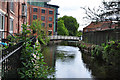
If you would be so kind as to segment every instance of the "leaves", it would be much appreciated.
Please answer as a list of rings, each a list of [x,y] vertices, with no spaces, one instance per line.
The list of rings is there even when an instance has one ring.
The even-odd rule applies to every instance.
[[[47,68],[49,67],[44,65],[46,64],[44,61],[44,57],[42,53],[41,54],[41,50],[40,43],[35,43],[34,47],[33,48],[32,42],[33,41],[31,41],[29,36],[25,36],[28,34],[32,34],[29,32],[31,31],[26,29],[28,29],[28,26],[23,24],[23,29],[22,36],[18,37],[22,40],[23,40],[27,41],[23,44],[24,48],[22,50],[21,58],[22,64],[22,68],[20,68],[19,67],[18,72],[21,78],[25,79],[34,78],[47,78],[48,75],[52,73],[51,69]],[[41,30],[40,30],[41,28],[40,21],[33,21],[33,23],[31,27],[29,28],[32,29],[35,31],[36,31],[36,32],[38,36],[39,39],[40,37],[40,41],[41,41],[45,44],[46,44],[45,40],[44,42],[43,39],[48,39],[44,37],[47,35],[41,34]]]
[[[57,30],[58,34],[59,35],[63,35],[66,36],[64,35],[68,36],[69,34],[68,30],[67,29],[64,24],[64,22],[65,21],[62,20],[58,21],[58,32]]]
[[[70,16],[64,16],[60,18],[59,19],[59,20],[63,20],[64,22],[64,24],[68,31],[70,36],[76,36],[79,25],[77,21],[74,17]]]

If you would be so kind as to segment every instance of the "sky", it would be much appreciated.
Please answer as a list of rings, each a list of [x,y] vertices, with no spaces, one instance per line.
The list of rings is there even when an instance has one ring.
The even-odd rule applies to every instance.
[[[61,17],[65,15],[70,16],[72,16],[77,19],[77,21],[79,24],[79,29],[77,30],[83,30],[83,28],[87,26],[89,24],[90,24],[90,21],[86,21],[82,18],[85,16],[85,11],[79,7],[90,7],[92,10],[95,6],[95,8],[99,7],[97,6],[100,5],[102,1],[103,0],[52,0],[48,3],[50,4],[57,5],[61,8],[58,9],[58,11],[60,15],[57,17]],[[86,23],[87,25],[85,25]]]

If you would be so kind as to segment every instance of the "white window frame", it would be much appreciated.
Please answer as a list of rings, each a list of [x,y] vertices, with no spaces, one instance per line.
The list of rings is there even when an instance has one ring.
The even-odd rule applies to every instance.
[[[14,2],[10,2],[10,11],[14,13]]]
[[[10,27],[9,32],[12,33],[13,33],[13,29],[14,19],[10,18]]]
[[[1,28],[0,29],[0,31],[4,31],[5,27],[5,18],[4,13],[3,15],[0,11],[0,17],[1,15],[0,19],[1,17],[0,25]],[[0,35],[1,38],[4,38],[4,32],[2,32],[2,36]],[[3,25],[3,29],[1,29],[2,28]]]

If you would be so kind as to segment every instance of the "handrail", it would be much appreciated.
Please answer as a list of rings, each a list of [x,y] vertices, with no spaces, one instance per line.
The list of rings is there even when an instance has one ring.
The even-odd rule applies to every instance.
[[[56,35],[54,36],[47,36],[51,39],[49,40],[55,40],[59,39],[64,40],[79,40],[81,38],[74,36],[66,36]]]
[[[13,35],[13,34],[7,31],[0,31],[1,32],[6,32],[10,34],[15,40],[15,41],[17,44],[16,39]],[[1,37],[0,41],[2,42],[8,41],[10,41]],[[4,41],[4,40],[5,40],[6,41]]]
[[[10,34],[10,35],[16,39],[13,35],[13,34],[7,31],[0,31],[1,32],[6,32]]]
[[[21,48],[22,48],[23,45],[22,45],[16,49],[15,50],[11,52],[7,55],[4,57],[0,59],[0,64],[2,62],[13,54]],[[33,40],[35,38],[33,37],[29,40]],[[24,42],[19,42],[21,43],[17,43],[20,44]],[[2,54],[3,54],[3,53],[2,52]]]
[[[22,48],[23,45],[22,45],[16,49],[3,58],[3,60],[1,57],[0,63],[1,63],[6,59],[17,51],[21,48]]]

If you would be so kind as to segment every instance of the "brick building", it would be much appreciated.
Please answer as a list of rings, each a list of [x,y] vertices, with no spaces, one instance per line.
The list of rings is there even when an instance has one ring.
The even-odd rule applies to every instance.
[[[48,35],[58,34],[57,33],[57,20],[58,10],[59,6],[55,5],[53,5],[47,4],[47,0],[46,2],[32,2],[30,3],[29,1],[28,6],[28,16],[27,14],[28,18],[28,20],[29,26],[31,24],[33,20],[38,19],[43,23],[41,23],[42,27],[44,27],[47,31]]]
[[[14,33],[18,33],[22,31],[22,27],[21,27],[23,23],[27,23],[28,21],[29,25],[31,24],[33,20],[38,19],[40,19],[42,22],[41,26],[42,25],[47,30],[49,35],[57,34],[57,21],[58,9],[59,7],[55,5],[51,5],[46,3],[51,0],[45,0],[41,2],[31,2],[31,3],[29,2],[27,3],[27,0],[25,0],[26,2],[4,2],[0,1],[0,41],[2,37],[3,38],[6,38],[9,34],[10,33],[14,35]]]
[[[1,2],[0,0],[0,37],[5,38],[6,38],[7,35],[9,35],[8,32],[13,34],[14,33],[19,33],[21,31],[21,27],[24,21],[24,23],[25,23],[27,19],[26,16],[26,12],[25,11],[27,10],[25,10],[27,6],[26,2]],[[7,32],[2,32],[2,31],[6,31]]]
[[[101,22],[92,22],[87,26],[84,28],[83,27],[83,32],[97,31],[108,30],[109,29],[113,29],[117,27],[118,25],[114,23],[111,21],[105,21]]]

